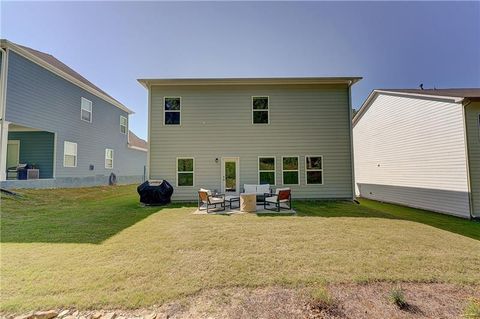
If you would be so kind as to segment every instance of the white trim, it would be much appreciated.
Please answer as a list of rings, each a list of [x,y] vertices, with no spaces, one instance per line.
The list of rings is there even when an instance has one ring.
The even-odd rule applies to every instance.
[[[52,174],[52,179],[54,179],[56,178],[57,156],[57,133],[53,133],[54,135],[54,141],[53,156],[53,160],[52,169],[53,167]]]
[[[120,133],[125,135],[129,134],[128,131],[129,131],[128,128],[128,118],[124,116],[120,115]],[[122,123],[122,119],[125,119],[126,123],[124,126]],[[125,127],[125,133],[122,132],[122,127]]]
[[[251,109],[252,115],[251,113],[252,119],[252,125],[269,125],[270,123],[270,96],[264,95],[257,95],[251,97]],[[267,109],[254,109],[253,106],[254,108],[253,102],[254,98],[264,98],[266,97],[267,99]],[[261,111],[265,112],[266,111],[268,115],[267,118],[267,123],[254,123],[254,112],[261,112]]]
[[[281,158],[282,184],[283,185],[300,185],[300,156],[282,156]],[[297,158],[297,170],[284,170],[284,164],[283,159],[285,158]],[[284,181],[284,172],[297,172],[297,183],[295,184],[285,184]]]
[[[6,96],[8,75],[8,64],[9,54],[8,49],[4,49],[0,47],[2,54],[2,63],[0,77],[0,181],[6,180],[6,143],[8,139],[8,127],[10,123],[5,120],[6,106]]]
[[[305,184],[308,185],[324,185],[324,178],[325,180],[324,173],[324,166],[323,155],[305,155]],[[307,175],[308,172],[314,172],[317,171],[321,171],[322,173],[322,183],[309,184],[308,182]],[[321,169],[307,169],[307,157],[320,157],[321,159]]]
[[[147,88],[152,85],[157,86],[168,86],[173,85],[177,86],[184,85],[273,85],[286,84],[291,85],[314,84],[346,84],[350,86],[361,80],[363,77],[286,77],[268,78],[193,78],[161,79],[157,78],[145,79],[137,79],[138,82]]]
[[[105,163],[105,169],[113,169],[114,167],[114,150],[109,148],[105,148],[105,160],[104,165]],[[107,164],[107,160],[111,160],[111,167],[108,167]],[[111,158],[108,158],[107,155],[109,152],[110,150],[111,152]]]
[[[269,155],[271,156],[258,156],[257,161],[257,172],[258,184],[260,184],[260,172],[273,172],[274,174],[274,184],[271,186],[275,186],[277,185],[276,180],[276,156],[275,156]],[[260,170],[260,158],[273,158],[274,160],[274,169],[272,170]]]
[[[64,141],[64,145],[63,160],[63,167],[72,168],[76,168],[78,164],[78,147],[77,143],[68,141]],[[70,166],[66,165],[65,161],[65,157],[66,155],[73,156],[75,156],[75,164],[74,166]],[[75,154],[66,154],[66,147],[67,143],[73,144],[75,147]]]
[[[93,102],[83,97],[81,97],[81,120],[85,122],[92,123],[93,121]],[[83,111],[90,113],[90,119],[89,121],[84,119],[83,116]],[[90,110],[84,108],[84,102],[88,105],[89,103],[90,109]]]
[[[179,187],[191,187],[189,188],[195,187],[195,158],[193,157],[176,157],[176,186]],[[193,185],[189,185],[181,186],[178,185],[178,172],[179,174],[178,167],[178,160],[180,159],[192,159],[193,161],[193,166],[192,164],[193,170],[194,171],[183,171],[180,173],[192,173],[193,177],[192,179]]]
[[[229,194],[236,194],[236,195],[240,194],[240,157],[221,157],[221,193],[227,195],[226,193],[226,189],[225,168],[225,162],[235,162],[236,164],[236,192],[229,192]]]
[[[8,144],[16,144],[18,146],[17,153],[18,162],[16,164],[17,166],[20,162],[20,140],[7,140],[7,151],[8,149]],[[6,168],[8,169],[8,164]],[[8,155],[7,153],[7,157],[8,159]]]
[[[163,125],[166,126],[171,126],[175,127],[177,126],[181,126],[182,118],[181,112],[182,108],[182,97],[180,96],[164,96],[163,99],[163,106],[162,104],[163,112]],[[165,99],[177,99],[177,97],[180,101],[180,109],[178,110],[165,110]],[[165,113],[168,112],[175,112],[179,113],[179,124],[166,124],[165,121]]]
[[[348,89],[348,106],[349,126],[350,149],[351,176],[352,180],[352,182],[351,180],[352,192],[352,200],[355,200],[356,197],[355,180],[354,155],[354,145],[353,138],[354,140],[353,134],[352,113],[353,113],[352,109],[351,88],[350,86]],[[323,168],[323,157],[322,159],[322,170]],[[322,183],[324,178],[322,172]]]
[[[20,55],[25,58],[37,64],[51,72],[57,75],[79,87],[92,94],[98,97],[120,109],[130,114],[134,114],[134,112],[122,104],[111,97],[95,89],[75,78],[69,74],[59,69],[34,55],[28,51],[7,40],[2,40],[0,43],[1,46],[9,49]]]

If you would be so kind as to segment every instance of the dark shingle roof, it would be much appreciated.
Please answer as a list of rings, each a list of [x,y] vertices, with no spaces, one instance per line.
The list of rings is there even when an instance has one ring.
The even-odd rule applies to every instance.
[[[132,146],[145,149],[146,150],[148,149],[148,145],[146,141],[140,138],[131,131],[129,131],[129,144]]]

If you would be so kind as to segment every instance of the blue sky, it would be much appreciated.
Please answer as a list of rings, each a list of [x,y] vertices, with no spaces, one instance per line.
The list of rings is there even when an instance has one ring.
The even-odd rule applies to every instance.
[[[353,87],[353,106],[357,108],[373,88],[416,88],[421,82],[427,87],[480,87],[480,2],[247,2],[198,2],[2,2],[1,6],[1,37],[54,55],[136,112],[131,118],[130,128],[142,137],[146,137],[147,109],[147,92],[135,79],[146,77],[264,77],[297,76],[363,76],[364,80]]]

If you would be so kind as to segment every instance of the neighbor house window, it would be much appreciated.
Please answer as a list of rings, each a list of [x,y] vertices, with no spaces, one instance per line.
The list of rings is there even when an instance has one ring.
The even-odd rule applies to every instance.
[[[164,124],[167,125],[180,125],[181,121],[181,98],[179,97],[165,97],[164,100]]]
[[[91,123],[92,121],[92,102],[82,97],[81,100],[81,119],[84,121]]]
[[[252,97],[252,108],[253,124],[269,124],[269,97]]]
[[[120,117],[120,132],[123,134],[127,134],[128,125],[128,121],[127,117],[121,116]]]
[[[307,156],[306,155],[305,160],[306,183],[307,184],[323,184],[323,157],[321,156]]]
[[[107,149],[109,148],[105,149],[105,168],[110,169],[114,168],[113,167],[113,159],[114,153],[113,149]]]
[[[194,186],[194,158],[177,158],[177,186]]]
[[[275,185],[275,157],[259,157],[258,169],[259,173],[259,184],[266,184]]]
[[[286,185],[295,185],[299,184],[299,157],[295,157],[285,156],[286,157],[282,157],[282,172],[283,184]]]
[[[77,143],[70,142],[66,141],[64,141],[64,167],[76,167],[77,165]]]

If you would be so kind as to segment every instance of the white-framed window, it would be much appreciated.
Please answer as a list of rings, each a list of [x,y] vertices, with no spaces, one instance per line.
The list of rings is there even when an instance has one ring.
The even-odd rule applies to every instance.
[[[123,134],[127,134],[128,128],[128,121],[127,117],[121,116],[120,117],[120,132]]]
[[[253,96],[252,99],[252,123],[255,124],[269,124],[269,97],[267,96]]]
[[[180,125],[181,123],[181,97],[164,97],[164,125]]]
[[[275,157],[271,156],[261,156],[259,157],[258,158],[258,178],[259,184],[265,184],[276,185],[276,164]]]
[[[63,166],[66,167],[77,167],[77,143],[66,141],[64,141],[64,161]]]
[[[91,101],[87,99],[82,97],[81,100],[81,120],[91,123],[92,121],[92,103]]]
[[[194,158],[190,157],[184,157],[182,158],[177,158],[176,161],[177,186],[179,187],[186,186],[194,186],[194,169],[195,165],[194,162]]]
[[[114,150],[112,149],[106,148],[105,151],[105,168],[108,169],[113,169],[113,168]]]
[[[282,184],[285,185],[298,185],[299,183],[299,157],[297,156],[282,156]]]
[[[322,185],[323,183],[323,156],[316,156],[310,155],[312,156],[305,156],[305,172],[306,184],[315,184]]]

